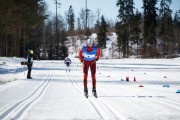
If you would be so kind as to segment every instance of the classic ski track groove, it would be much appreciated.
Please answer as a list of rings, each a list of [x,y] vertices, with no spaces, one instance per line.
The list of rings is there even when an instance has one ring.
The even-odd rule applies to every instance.
[[[126,114],[126,112],[118,110],[117,107],[118,106],[115,106],[112,104],[106,101],[102,98],[100,100],[104,103],[110,107],[108,108],[112,108],[111,109],[116,116],[119,116],[117,117],[121,120],[127,120],[128,116],[128,114]],[[105,86],[108,90],[115,91],[113,92],[117,94],[117,91],[108,86],[106,86],[106,84],[100,81],[100,83],[105,85]],[[120,115],[120,113],[121,113],[121,114]],[[122,116],[122,114],[123,114],[123,115]]]
[[[17,119],[22,116],[24,112],[28,109],[29,106],[39,98],[40,98],[43,93],[48,86],[50,82],[52,79],[53,74],[50,69],[49,67],[49,74],[43,83],[36,88],[32,93],[23,99],[15,103],[8,108],[3,111],[1,115],[0,113],[0,119]]]
[[[68,74],[73,85],[79,92],[80,94],[84,94],[83,93],[82,91],[83,91],[81,87],[77,84],[77,81],[72,73],[70,74],[71,73]],[[85,99],[88,99],[90,103],[94,108],[97,112],[101,119],[103,119],[102,112],[101,114],[97,108],[97,106],[95,106],[93,102],[90,100],[90,96],[87,96],[89,97]],[[75,81],[76,84],[74,84]]]
[[[87,98],[92,105],[98,113],[102,120],[103,119],[118,119],[122,120],[127,118],[126,117],[120,114],[120,112],[116,109],[112,107],[106,102],[100,98],[96,98],[88,96],[90,97]],[[82,90],[79,92],[83,92],[82,91],[83,88],[79,86],[80,85],[76,82],[78,81],[75,77],[73,73],[71,73],[72,78],[73,76],[73,81],[77,83],[76,84],[80,89],[78,90]]]
[[[87,99],[88,99],[91,104],[95,109],[97,111],[101,118],[106,119],[111,119],[111,117],[109,117],[106,113],[104,109],[108,109],[106,110],[110,111],[111,114],[113,114],[113,116],[117,119],[115,115],[109,107],[106,107],[108,106],[103,103],[99,102],[100,101],[99,97],[97,101],[97,98],[93,98],[94,97],[92,94],[92,98],[88,97]],[[80,86],[79,86],[78,82],[77,84],[78,81],[75,77],[73,73],[71,73],[72,76],[74,80],[79,87],[80,88],[82,89],[80,90],[84,89]],[[102,107],[105,106],[104,108]],[[102,110],[99,110],[100,109]],[[102,112],[99,112],[100,111]]]

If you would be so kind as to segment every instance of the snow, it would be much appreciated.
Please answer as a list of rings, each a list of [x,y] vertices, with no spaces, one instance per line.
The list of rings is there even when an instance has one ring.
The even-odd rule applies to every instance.
[[[19,74],[16,74],[23,71],[24,69],[25,71],[25,66],[23,66],[22,67],[21,62],[26,61],[24,58],[8,57],[0,57],[0,84],[4,84],[3,83],[12,81],[16,80],[20,77]],[[4,75],[1,75],[2,74]]]
[[[71,72],[66,72],[66,67],[62,61],[34,61],[32,73],[33,79],[26,79],[27,67],[20,64],[20,62],[25,60],[22,58],[16,58],[0,57],[0,119],[5,120],[14,119],[27,120],[72,119],[90,119],[92,120],[97,119],[112,120],[116,119],[125,120],[180,120],[180,93],[175,92],[180,89],[180,58],[170,59],[100,59],[97,63],[97,70],[96,74],[97,80],[97,90],[98,98],[94,98],[91,93],[92,89],[92,85],[90,71],[89,72],[88,80],[89,98],[85,98],[83,94],[83,78],[82,65],[77,58],[71,58],[72,62],[71,67]],[[126,82],[127,75],[129,78],[129,82]],[[169,85],[169,87],[163,87],[163,85]],[[143,85],[145,87],[139,87],[139,85]],[[134,82],[134,77],[136,78],[136,82]]]

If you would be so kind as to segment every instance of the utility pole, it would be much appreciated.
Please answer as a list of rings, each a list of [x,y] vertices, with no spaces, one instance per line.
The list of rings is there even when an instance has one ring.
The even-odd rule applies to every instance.
[[[59,45],[58,34],[57,21],[57,9],[58,5],[60,5],[62,4],[57,1],[59,0],[55,0],[56,8],[56,45],[57,43],[56,52],[56,59],[58,59],[59,55],[58,56],[59,52]]]
[[[57,33],[58,33],[57,30],[57,0],[56,1],[56,39],[58,42]]]
[[[90,10],[87,8],[87,0],[86,0],[85,5],[86,8],[85,9],[86,13],[85,11],[86,15],[86,24],[85,29],[87,35],[88,27],[88,15]]]
[[[86,13],[85,11],[86,15],[86,27],[85,25],[86,29],[85,27],[86,31],[87,31],[87,0],[86,0],[85,5],[86,8],[85,9]]]

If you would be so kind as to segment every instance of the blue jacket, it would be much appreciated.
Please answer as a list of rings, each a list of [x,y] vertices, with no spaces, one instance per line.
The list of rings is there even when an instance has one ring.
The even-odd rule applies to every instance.
[[[66,57],[64,62],[67,63],[71,63],[71,59],[67,57]]]

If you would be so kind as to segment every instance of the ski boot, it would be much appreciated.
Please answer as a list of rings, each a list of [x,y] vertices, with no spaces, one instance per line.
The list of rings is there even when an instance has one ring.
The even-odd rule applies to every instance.
[[[86,87],[84,90],[84,95],[87,99],[88,97],[88,89]]]
[[[33,78],[28,76],[27,79],[31,79]]]
[[[96,98],[97,98],[96,88],[93,88],[92,91],[93,96]]]

